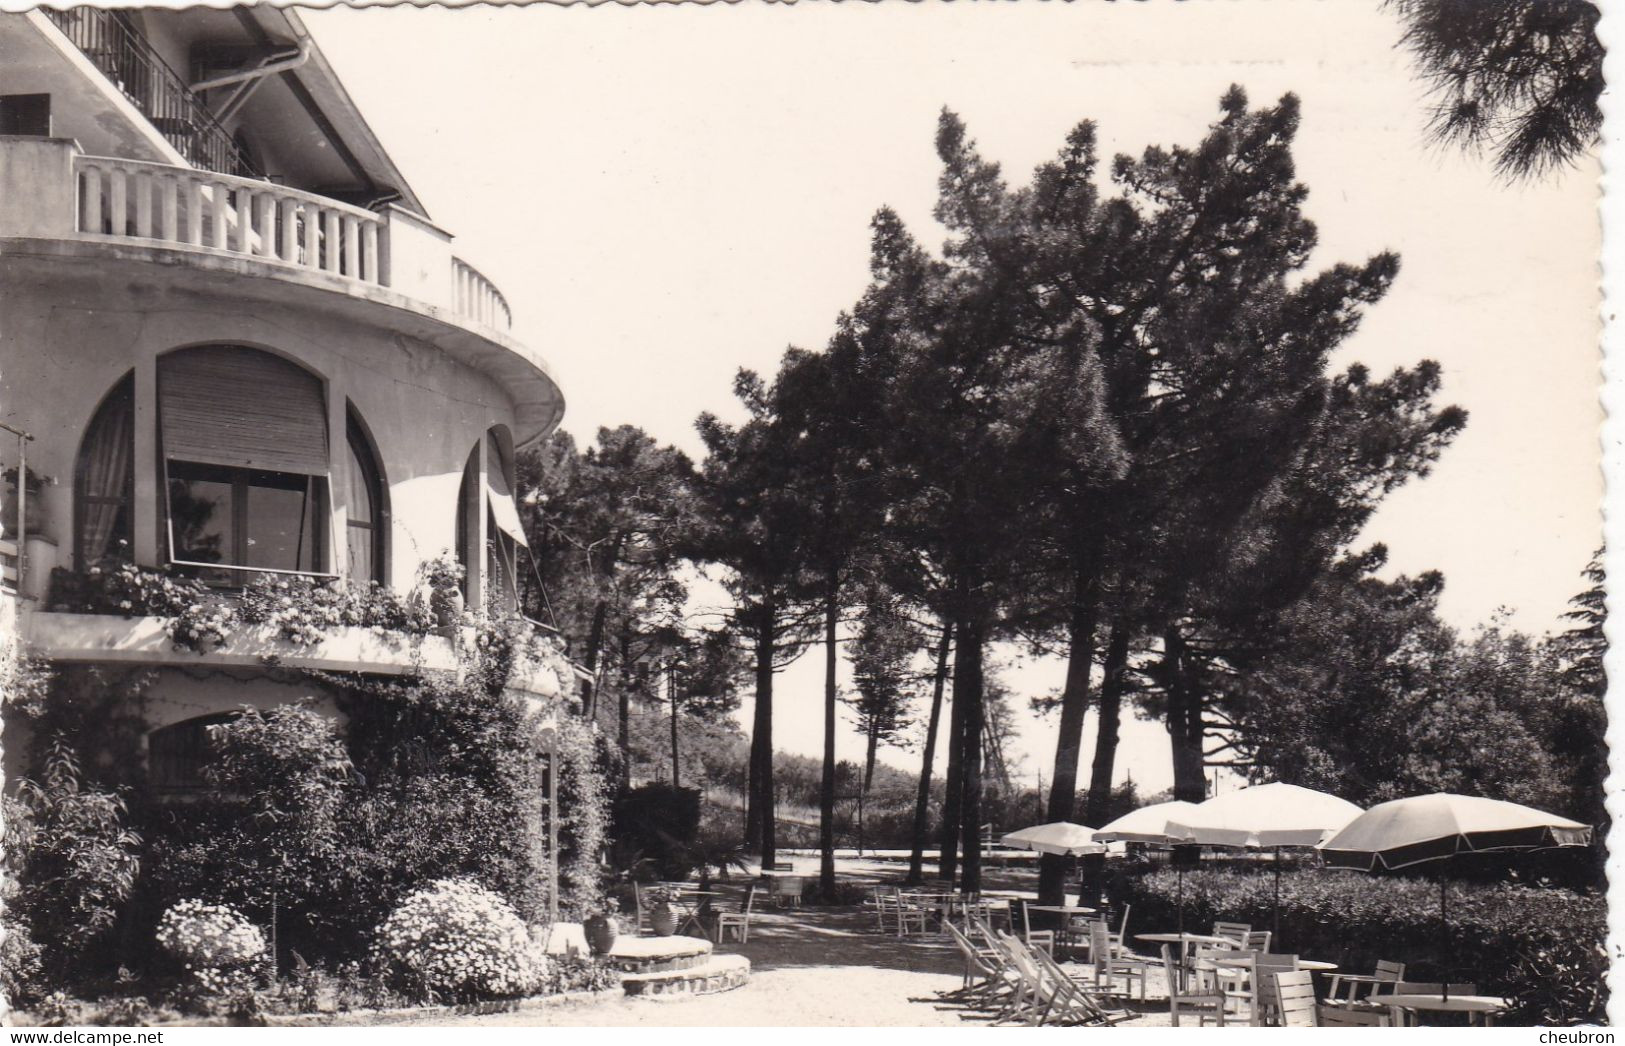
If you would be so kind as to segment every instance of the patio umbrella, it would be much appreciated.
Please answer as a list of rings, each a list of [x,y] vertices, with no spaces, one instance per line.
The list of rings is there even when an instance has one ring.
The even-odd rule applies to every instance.
[[[1244,788],[1208,800],[1189,812],[1170,818],[1167,830],[1171,836],[1198,845],[1275,850],[1275,876],[1272,928],[1275,939],[1279,940],[1280,847],[1309,847],[1317,844],[1361,814],[1361,808],[1336,796],[1299,786],[1277,782]]]
[[[1062,856],[1073,856],[1106,852],[1106,847],[1095,842],[1093,838],[1093,830],[1086,826],[1063,821],[1025,828],[1002,836],[1000,841],[1003,846]]]
[[[1171,845],[1177,842],[1167,831],[1169,818],[1183,815],[1197,808],[1197,804],[1176,800],[1141,807],[1110,822],[1093,833],[1094,841],[1105,843],[1120,841]],[[1178,888],[1177,903],[1179,914],[1179,932],[1183,933],[1183,888],[1184,864],[1178,866]]]
[[[1354,819],[1318,847],[1328,867],[1369,871],[1399,869],[1473,852],[1513,852],[1590,844],[1592,827],[1516,803],[1447,793],[1435,793],[1381,803]],[[1448,936],[1447,880],[1440,875],[1440,934]]]
[[[1141,807],[1110,822],[1092,833],[1093,841],[1105,843],[1118,841],[1148,843],[1170,843],[1176,841],[1167,834],[1167,822],[1175,817],[1196,809],[1197,804],[1175,800]]]

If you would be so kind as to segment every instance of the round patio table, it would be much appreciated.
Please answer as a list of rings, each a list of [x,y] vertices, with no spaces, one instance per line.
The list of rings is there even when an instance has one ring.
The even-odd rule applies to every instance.
[[[1204,944],[1233,946],[1235,942],[1230,938],[1191,932],[1185,933],[1145,933],[1133,935],[1136,940],[1151,943],[1173,945],[1179,945],[1180,969],[1182,981],[1181,988],[1185,988],[1185,981],[1190,973],[1188,952],[1193,945]]]
[[[1253,959],[1248,955],[1243,954],[1233,958],[1222,956],[1209,956],[1204,960],[1217,967],[1225,968],[1234,967],[1247,967],[1252,965]],[[1298,963],[1299,971],[1322,972],[1334,971],[1339,968],[1337,963],[1325,961],[1304,959],[1299,958]]]
[[[1506,1009],[1508,1004],[1504,998],[1488,996],[1451,994],[1447,999],[1442,993],[1405,993],[1401,994],[1381,994],[1369,996],[1365,1002],[1388,1006],[1394,1013],[1397,1023],[1404,1024],[1407,1012],[1421,1011],[1455,1013],[1466,1013],[1473,1024],[1493,1025],[1494,1015]]]
[[[681,933],[690,928],[698,930],[701,936],[710,941],[711,936],[701,919],[712,897],[724,896],[720,891],[685,889],[676,894],[673,900],[679,907],[683,915],[678,932]]]

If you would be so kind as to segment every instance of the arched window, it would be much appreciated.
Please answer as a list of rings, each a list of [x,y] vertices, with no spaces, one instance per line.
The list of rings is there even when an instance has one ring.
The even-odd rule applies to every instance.
[[[164,727],[148,734],[148,777],[150,788],[165,792],[194,792],[208,787],[202,771],[212,752],[209,728],[231,722],[237,718],[237,712],[197,717]]]
[[[239,345],[181,349],[160,358],[158,368],[160,435],[165,476],[166,516],[171,560],[213,581],[241,580],[242,571],[322,573],[326,570],[328,538],[328,438],[324,387],[319,379],[286,359]]]
[[[510,612],[517,608],[517,547],[527,544],[513,495],[514,477],[511,443],[504,429],[492,428],[481,445],[476,445],[467,462],[458,494],[455,545],[456,558],[464,578],[463,594],[472,603],[470,573],[476,563],[484,569],[482,592],[486,609]],[[483,518],[485,525],[485,549],[473,548],[478,522]],[[481,451],[485,454],[483,487],[478,481]]]
[[[103,399],[85,432],[78,456],[75,474],[76,519],[74,556],[81,571],[106,558],[129,558],[133,536],[133,373],[123,377]]]
[[[352,581],[383,583],[385,575],[386,497],[376,452],[352,407],[348,416],[347,488],[349,497],[347,519],[347,555],[348,575]]]
[[[518,514],[513,493],[515,482],[513,462],[505,430],[491,429],[487,437],[487,537],[488,605],[510,612],[518,607],[517,568],[518,547],[528,545]]]
[[[477,444],[466,462],[457,498],[454,545],[454,552],[462,578],[462,592],[465,599],[470,601],[472,594],[469,547],[479,507],[477,477],[478,473],[480,448]]]

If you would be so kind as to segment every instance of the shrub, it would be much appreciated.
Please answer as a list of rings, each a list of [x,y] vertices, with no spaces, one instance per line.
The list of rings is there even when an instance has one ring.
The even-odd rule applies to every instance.
[[[550,995],[581,991],[604,991],[618,987],[622,978],[620,972],[607,962],[576,957],[572,958],[558,958],[551,960],[547,973],[537,987],[538,994]]]
[[[1281,880],[1280,937],[1271,947],[1338,963],[1344,970],[1370,970],[1378,959],[1405,961],[1409,980],[1475,982],[1483,992],[1521,998],[1536,965],[1577,982],[1585,980],[1584,964],[1574,961],[1571,947],[1583,952],[1602,945],[1606,916],[1605,900],[1558,889],[1451,881],[1447,928],[1441,925],[1437,881],[1401,876],[1376,876],[1306,869],[1284,873]],[[1206,927],[1221,919],[1249,922],[1260,929],[1271,926],[1274,877],[1267,869],[1187,872],[1184,879],[1184,923],[1187,929]],[[1134,904],[1134,924],[1144,928],[1172,928],[1178,920],[1176,871],[1162,870],[1119,880],[1117,901]],[[1546,1020],[1559,1024],[1588,1019],[1589,993],[1554,989],[1530,1005],[1547,1013]]]
[[[399,988],[416,993],[420,1001],[462,1001],[513,996],[533,991],[546,975],[547,961],[510,904],[493,892],[468,879],[441,879],[409,895],[378,929],[374,949],[375,962],[388,971]]]
[[[41,948],[31,937],[25,928],[16,924],[8,914],[0,923],[5,937],[0,943],[0,991],[9,1002],[15,1005],[25,1005],[39,999],[44,993],[45,985],[41,960]]]
[[[165,953],[184,968],[183,985],[207,999],[231,1000],[251,990],[257,972],[268,957],[265,936],[240,913],[229,906],[208,904],[191,898],[172,906],[160,919],[155,938]]]
[[[138,849],[140,838],[125,825],[125,802],[115,794],[82,789],[78,762],[65,741],[58,737],[51,742],[39,781],[23,779],[17,791],[28,818],[18,835],[22,885],[15,902],[20,916],[28,923],[33,939],[44,945],[43,969],[50,982],[60,984],[68,975],[92,972],[92,954],[115,924],[122,906],[132,892],[139,868]]]
[[[176,616],[205,597],[210,591],[201,581],[171,573],[150,570],[114,556],[89,567],[82,575],[59,567],[52,572],[49,605],[55,611],[133,616]]]
[[[128,1027],[143,1026],[152,1023],[156,1015],[151,1003],[145,996],[118,996],[103,1000],[97,1010],[90,1016],[90,1023],[99,1026]]]
[[[1532,1025],[1606,1024],[1606,991],[1607,951],[1602,945],[1571,941],[1557,941],[1520,955],[1512,968],[1507,996],[1511,1004],[1504,1023]]]

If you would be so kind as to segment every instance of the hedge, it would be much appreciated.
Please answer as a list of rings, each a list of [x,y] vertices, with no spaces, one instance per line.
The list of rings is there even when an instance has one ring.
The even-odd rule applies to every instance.
[[[1344,971],[1369,972],[1379,958],[1405,962],[1407,980],[1473,982],[1482,993],[1509,996],[1515,1003],[1510,1023],[1590,1023],[1603,1021],[1606,917],[1605,898],[1552,888],[1450,881],[1448,933],[1441,927],[1438,880],[1394,875],[1380,876],[1307,868],[1283,871],[1280,889],[1279,934],[1271,949],[1334,962]],[[1188,871],[1184,877],[1184,926],[1198,931],[1220,920],[1248,922],[1258,929],[1271,929],[1275,878],[1269,869]],[[1134,905],[1130,933],[1171,930],[1179,923],[1177,871],[1161,869],[1115,881],[1116,901]]]

